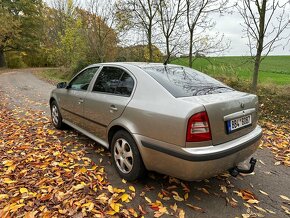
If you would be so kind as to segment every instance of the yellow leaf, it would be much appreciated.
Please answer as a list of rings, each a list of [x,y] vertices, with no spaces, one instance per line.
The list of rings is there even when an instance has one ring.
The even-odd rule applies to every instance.
[[[268,193],[265,192],[261,190],[259,190],[259,192],[267,196],[268,196]]]
[[[114,211],[118,213],[120,211],[120,207],[123,206],[121,204],[112,202],[110,205],[110,206]]]
[[[121,200],[124,202],[128,200],[129,199],[129,195],[125,193],[125,195],[124,193],[121,197]]]
[[[177,201],[184,201],[184,199],[180,197],[178,193],[176,191],[172,191],[173,195],[173,198]]]
[[[73,186],[73,189],[76,191],[84,188],[85,186],[85,185],[81,183],[82,184],[79,184],[75,186]]]
[[[267,211],[262,208],[255,205],[253,206],[258,210],[262,212],[267,213]]]
[[[272,214],[276,214],[277,213],[271,210],[267,209],[266,210],[266,211]]]
[[[284,211],[286,214],[290,215],[290,210],[285,206],[281,205],[281,207]]]
[[[174,203],[175,204],[170,206],[173,211],[176,212],[177,210],[177,205],[178,204]]]
[[[221,186],[220,190],[224,193],[228,193],[227,188],[225,186],[221,185],[220,188]]]
[[[83,167],[80,169],[79,168],[79,173],[86,173],[87,171],[87,169]]]
[[[4,166],[8,167],[13,165],[13,161],[11,160],[6,160],[2,162],[4,165]]]
[[[145,200],[149,203],[153,203],[152,202],[149,198],[145,196]]]
[[[107,185],[109,186],[107,187],[109,192],[112,193],[114,193],[113,187],[111,185]]]
[[[93,202],[90,202],[83,204],[82,207],[85,207],[89,210],[87,211],[92,211],[94,207],[94,203]]]
[[[5,199],[10,197],[6,194],[0,194],[0,200]]]
[[[184,199],[187,200],[189,196],[189,194],[187,192],[184,196]]]
[[[179,212],[178,218],[179,217],[180,218],[184,218],[185,217],[185,213],[184,210],[181,209]]]
[[[17,165],[12,165],[8,167],[6,173],[7,174],[9,174],[15,170],[16,166]]]
[[[11,212],[15,212],[20,208],[26,205],[24,204],[13,204],[9,206],[9,208]]]
[[[255,204],[259,203],[259,201],[255,199],[249,199],[247,202],[251,204]]]
[[[290,200],[287,196],[281,195],[279,195],[281,198],[285,200],[290,201]]]
[[[113,189],[114,193],[124,193],[125,191],[125,189],[121,189],[115,188]]]
[[[109,211],[105,213],[108,215],[111,215],[112,216],[116,214],[116,211],[112,210]]]
[[[133,186],[129,186],[129,190],[132,190],[130,191],[135,192],[135,188]]]
[[[55,133],[55,131],[54,130],[50,130],[49,128],[48,133],[50,135],[51,135]]]
[[[20,192],[21,194],[25,193],[29,193],[28,192],[27,188],[20,188]]]
[[[128,182],[124,179],[122,179],[122,183],[126,184]]]
[[[9,184],[14,183],[16,183],[16,181],[14,181],[9,178],[4,178],[3,181],[3,183]]]

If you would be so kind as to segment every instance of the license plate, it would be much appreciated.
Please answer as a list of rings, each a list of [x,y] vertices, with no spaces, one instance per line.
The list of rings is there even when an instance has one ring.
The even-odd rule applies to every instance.
[[[251,115],[247,115],[247,116],[242,117],[235,119],[234,119],[227,121],[227,127],[228,133],[230,133],[234,131],[242,128],[251,124],[252,120],[251,119]]]

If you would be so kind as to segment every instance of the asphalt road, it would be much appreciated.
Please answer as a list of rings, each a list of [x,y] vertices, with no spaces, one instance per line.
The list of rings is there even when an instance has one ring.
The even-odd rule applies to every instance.
[[[198,182],[183,182],[190,187],[189,198],[185,201],[180,202],[175,200],[171,196],[170,200],[162,200],[158,197],[158,193],[163,189],[170,192],[177,191],[182,197],[184,193],[181,185],[178,180],[172,180],[166,176],[151,172],[149,172],[147,177],[141,181],[137,181],[124,184],[111,164],[110,156],[108,152],[99,152],[103,148],[81,134],[78,134],[78,138],[87,145],[87,154],[94,162],[104,166],[109,180],[113,186],[122,187],[133,185],[136,189],[136,197],[129,203],[129,207],[132,207],[138,210],[138,205],[140,205],[148,212],[144,217],[153,217],[153,210],[149,208],[144,196],[139,196],[144,194],[153,201],[159,200],[167,207],[169,212],[173,211],[170,206],[176,204],[185,211],[185,217],[242,217],[242,214],[252,214],[254,218],[255,216],[276,217],[288,217],[281,206],[285,201],[278,195],[284,195],[290,197],[290,169],[284,166],[274,166],[275,161],[271,152],[266,148],[258,150],[254,155],[258,160],[254,174],[245,176],[231,177],[217,177]],[[48,103],[50,92],[54,87],[52,85],[37,78],[32,74],[28,72],[11,71],[6,73],[0,73],[0,92],[9,97],[9,107],[21,106],[24,112],[28,110],[41,110],[45,115],[49,116],[49,108]],[[249,210],[245,203],[247,202],[237,195],[236,191],[247,190],[254,193],[259,202],[256,206],[265,210],[264,212],[256,208],[251,204]],[[192,209],[186,204],[190,204],[204,209],[203,213]],[[227,187],[227,194],[221,190],[223,186]],[[275,214],[268,212],[272,210]],[[69,131],[74,133],[73,129]],[[169,214],[162,217],[170,216]],[[237,200],[236,204],[232,204]]]

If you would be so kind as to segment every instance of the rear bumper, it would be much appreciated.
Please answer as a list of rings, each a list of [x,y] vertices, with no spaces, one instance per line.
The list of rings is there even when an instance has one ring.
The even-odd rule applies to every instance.
[[[136,140],[145,165],[148,170],[151,170],[177,177],[188,181],[197,180],[208,178],[223,172],[235,166],[246,159],[252,154],[253,154],[259,145],[262,134],[262,130],[258,125],[253,131],[239,138],[219,145],[194,148],[186,148],[173,145],[138,135],[134,135]]]

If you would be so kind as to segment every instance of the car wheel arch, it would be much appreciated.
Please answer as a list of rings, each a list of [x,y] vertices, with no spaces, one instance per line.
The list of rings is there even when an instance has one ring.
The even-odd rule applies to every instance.
[[[51,104],[54,100],[55,101],[57,100],[53,97],[51,97],[49,101],[49,105],[51,106]]]
[[[114,136],[118,131],[123,130],[127,132],[134,138],[128,129],[120,125],[114,125],[110,127],[107,135],[108,139],[109,149],[111,148],[111,143],[113,139]]]

